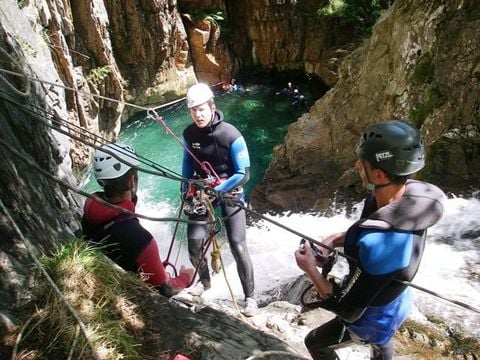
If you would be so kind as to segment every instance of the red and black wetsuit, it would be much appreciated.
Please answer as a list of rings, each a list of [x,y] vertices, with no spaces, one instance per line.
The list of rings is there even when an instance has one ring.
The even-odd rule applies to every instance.
[[[88,198],[85,203],[82,221],[82,227],[84,235],[91,242],[102,246],[102,251],[112,260],[125,270],[149,275],[145,281],[156,287],[166,296],[171,296],[187,286],[190,280],[187,274],[181,274],[175,278],[170,278],[161,261],[157,245],[151,234],[140,224],[138,218],[125,214],[92,199]],[[129,200],[114,204],[130,211],[135,212],[135,203]],[[99,197],[103,197],[103,193],[95,193]]]

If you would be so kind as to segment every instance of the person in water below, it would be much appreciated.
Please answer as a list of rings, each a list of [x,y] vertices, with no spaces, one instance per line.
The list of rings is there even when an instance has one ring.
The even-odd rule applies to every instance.
[[[170,297],[189,285],[193,277],[194,269],[182,266],[177,277],[171,278],[166,271],[160,257],[156,241],[148,231],[142,227],[137,218],[108,206],[101,202],[88,197],[84,205],[84,213],[82,219],[82,227],[84,235],[92,244],[100,245],[103,252],[123,269],[141,274],[145,281],[158,289],[163,295]],[[95,152],[93,165],[96,179],[104,191],[95,193],[97,197],[126,210],[134,212],[137,201],[137,191],[138,179],[136,166],[140,163],[132,147],[119,143],[105,145]]]
[[[410,288],[396,280],[411,281],[417,272],[424,249],[427,228],[437,223],[443,214],[445,195],[439,188],[431,184],[409,179],[411,175],[423,168],[425,159],[424,145],[420,132],[407,122],[392,120],[371,125],[362,135],[357,150],[358,159],[356,164],[362,184],[373,192],[365,201],[361,219],[356,222],[345,232],[331,235],[322,241],[329,248],[344,247],[345,254],[349,256],[349,273],[341,283],[327,280],[317,269],[324,265],[328,251],[322,248],[316,248],[322,256],[315,258],[310,244],[306,242],[295,253],[296,263],[309,277],[322,300],[320,306],[335,313],[336,318],[311,331],[305,338],[305,344],[314,359],[338,359],[334,349],[348,345],[350,341],[358,340],[371,344],[371,359],[391,360],[393,355],[392,337],[407,317],[411,303]]]
[[[230,193],[240,200],[244,200],[243,185],[249,180],[250,163],[248,150],[244,138],[237,128],[224,121],[223,113],[217,109],[214,100],[214,95],[209,86],[203,83],[198,83],[189,88],[186,97],[187,103],[193,123],[186,128],[183,133],[185,147],[182,166],[182,174],[184,178],[191,179],[197,176],[205,180],[209,176],[197,161],[208,162],[221,180],[214,188],[217,191]],[[235,206],[231,206],[221,203],[222,216],[229,216],[225,223],[225,228],[230,248],[237,265],[237,269],[245,297],[245,305],[244,314],[251,317],[258,307],[254,296],[254,272],[246,242],[246,216],[245,211]],[[189,224],[187,232],[189,253],[192,264],[199,267],[199,279],[205,290],[211,287],[209,270],[207,261],[202,255],[202,246],[207,236],[207,225]],[[208,214],[190,214],[189,220],[204,221],[208,219]],[[187,191],[185,183],[182,188],[183,192]],[[190,152],[195,156],[196,160],[192,158]],[[198,283],[196,287],[202,286]]]

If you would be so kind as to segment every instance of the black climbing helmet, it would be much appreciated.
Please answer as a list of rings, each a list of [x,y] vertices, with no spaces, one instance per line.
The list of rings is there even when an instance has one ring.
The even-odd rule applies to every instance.
[[[406,122],[397,120],[392,120],[370,125],[362,135],[357,150],[357,154],[360,159],[368,160],[374,167],[379,168],[394,176],[403,176],[412,174],[422,169],[425,164],[425,158],[424,143],[420,132],[417,128]]]

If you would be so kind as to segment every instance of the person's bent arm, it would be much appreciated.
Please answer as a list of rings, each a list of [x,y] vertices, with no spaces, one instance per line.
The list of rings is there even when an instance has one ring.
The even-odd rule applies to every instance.
[[[336,233],[329,236],[323,240],[322,241],[323,244],[327,246],[332,250],[338,247],[343,247],[344,245],[346,232],[342,232],[340,233]],[[326,248],[319,246],[315,247],[320,251],[321,255],[325,257],[328,257],[330,250]]]
[[[342,232],[340,233],[336,233],[329,236],[322,241],[322,243],[332,248],[343,247],[345,240],[345,238],[346,232]]]
[[[314,285],[319,295],[323,300],[327,299],[332,296],[333,290],[333,285],[319,272],[316,264],[316,260],[314,256],[311,248],[309,242],[305,242],[303,248],[299,249],[295,252],[295,257],[297,264],[307,275],[310,279]]]
[[[233,189],[246,183],[249,179],[249,174],[250,162],[248,150],[244,138],[241,136],[234,141],[231,145],[230,150],[230,155],[232,159],[235,173],[215,188],[216,191],[221,191],[225,192]]]
[[[194,167],[193,160],[191,156],[185,148],[183,152],[182,169],[182,176],[186,179],[190,179],[193,177],[194,173]],[[187,191],[188,186],[186,182],[182,182],[181,187],[181,191],[183,192]]]
[[[188,286],[193,276],[193,269],[186,269],[182,267],[178,276],[172,279],[166,271],[160,258],[158,248],[155,240],[153,238],[149,244],[141,253],[137,258],[137,263],[140,273],[145,276],[147,282],[153,286],[158,287],[163,294],[168,297],[177,293],[182,289]]]

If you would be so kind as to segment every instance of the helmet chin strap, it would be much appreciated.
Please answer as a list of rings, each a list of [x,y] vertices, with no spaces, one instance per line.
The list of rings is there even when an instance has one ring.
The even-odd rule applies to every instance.
[[[374,186],[374,190],[375,189],[383,188],[389,186],[393,184],[393,182],[389,182],[389,183],[377,185],[375,185],[371,184]]]
[[[391,182],[384,184],[376,185],[369,182],[368,182],[366,186],[366,189],[370,191],[374,191],[372,190],[383,188],[389,186],[393,184],[393,182]]]

